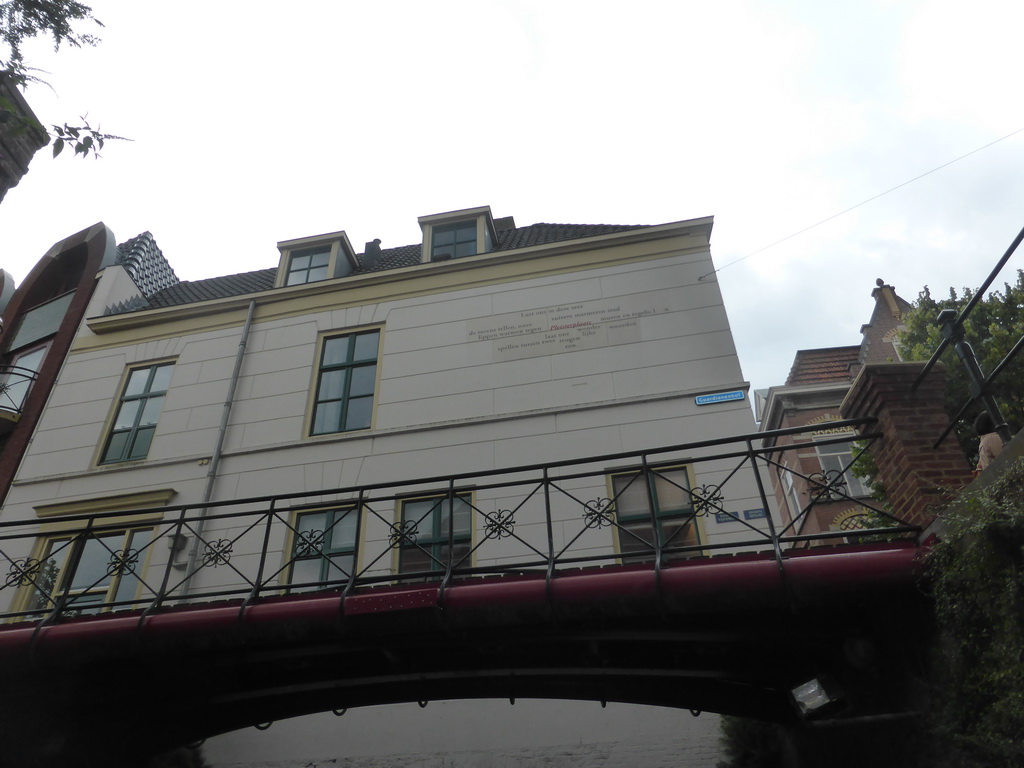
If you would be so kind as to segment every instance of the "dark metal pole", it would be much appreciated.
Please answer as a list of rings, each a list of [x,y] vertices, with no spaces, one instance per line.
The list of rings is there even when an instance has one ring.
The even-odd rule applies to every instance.
[[[981,402],[992,419],[996,431],[1005,444],[1011,439],[1012,435],[995,399],[986,389],[986,377],[981,369],[971,345],[966,341],[963,327],[954,309],[948,309],[941,311],[937,319],[944,337],[952,344],[968,375],[971,396]]]

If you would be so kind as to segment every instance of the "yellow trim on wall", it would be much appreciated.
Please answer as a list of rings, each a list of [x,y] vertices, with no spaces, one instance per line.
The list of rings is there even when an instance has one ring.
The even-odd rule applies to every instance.
[[[43,518],[76,515],[86,515],[123,509],[131,510],[166,506],[177,493],[172,487],[154,490],[136,492],[38,505],[34,507],[38,517]]]

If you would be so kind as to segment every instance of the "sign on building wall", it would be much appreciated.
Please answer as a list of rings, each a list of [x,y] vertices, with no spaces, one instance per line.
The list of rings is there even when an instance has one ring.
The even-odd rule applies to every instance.
[[[695,397],[695,402],[697,406],[709,405],[723,402],[743,400],[745,395],[742,390],[733,391],[702,395]]]
[[[642,340],[639,318],[671,311],[669,291],[658,291],[611,299],[586,301],[474,319],[467,322],[468,341],[491,341],[494,345],[494,361],[499,362],[630,343]]]

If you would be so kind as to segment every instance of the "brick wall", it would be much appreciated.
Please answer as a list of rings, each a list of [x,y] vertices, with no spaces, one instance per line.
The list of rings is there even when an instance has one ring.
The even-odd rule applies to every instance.
[[[939,362],[915,391],[911,387],[925,366],[922,362],[869,364],[860,371],[841,407],[842,418],[876,417],[877,425],[862,427],[861,432],[877,431],[884,434],[870,449],[894,513],[906,522],[926,526],[934,519],[937,510],[946,504],[950,493],[958,491],[971,481],[972,471],[955,437],[949,437],[937,448],[933,448],[934,442],[948,425],[949,419],[944,410],[945,367]]]

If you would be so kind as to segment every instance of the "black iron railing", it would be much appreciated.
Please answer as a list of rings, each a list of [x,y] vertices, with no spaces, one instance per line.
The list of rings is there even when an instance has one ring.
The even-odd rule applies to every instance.
[[[953,345],[957,355],[967,372],[969,381],[970,395],[962,404],[948,426],[936,441],[933,447],[938,447],[953,430],[973,403],[979,401],[992,419],[994,427],[1004,442],[1008,442],[1012,436],[1008,425],[992,393],[992,385],[1024,347],[1024,335],[1019,339],[1008,353],[986,377],[983,372],[970,345],[965,338],[964,324],[974,308],[981,300],[1005,265],[1024,239],[1024,228],[1015,238],[984,282],[964,308],[958,314],[952,310],[943,310],[935,321],[942,327],[942,340],[915,381],[912,389],[916,390],[949,345]]]
[[[861,445],[842,468],[804,474],[779,459],[787,452],[874,439],[878,434],[852,435],[853,428],[871,424],[873,420],[849,420],[627,453],[620,453],[532,466],[220,502],[0,523],[0,619],[52,622],[72,616],[122,610],[156,611],[168,606],[234,599],[249,601],[316,590],[350,591],[368,586],[430,580],[445,587],[462,578],[533,573],[551,579],[568,569],[619,564],[664,569],[679,560],[751,552],[770,552],[783,569],[787,549],[812,543],[837,543],[916,534],[920,528],[903,523],[887,511],[849,493],[846,477]],[[861,529],[801,533],[802,524],[820,505],[854,500],[866,514]],[[778,518],[769,473],[788,473],[802,487],[800,509]],[[810,433],[824,430],[850,430],[850,434],[813,439]]]

